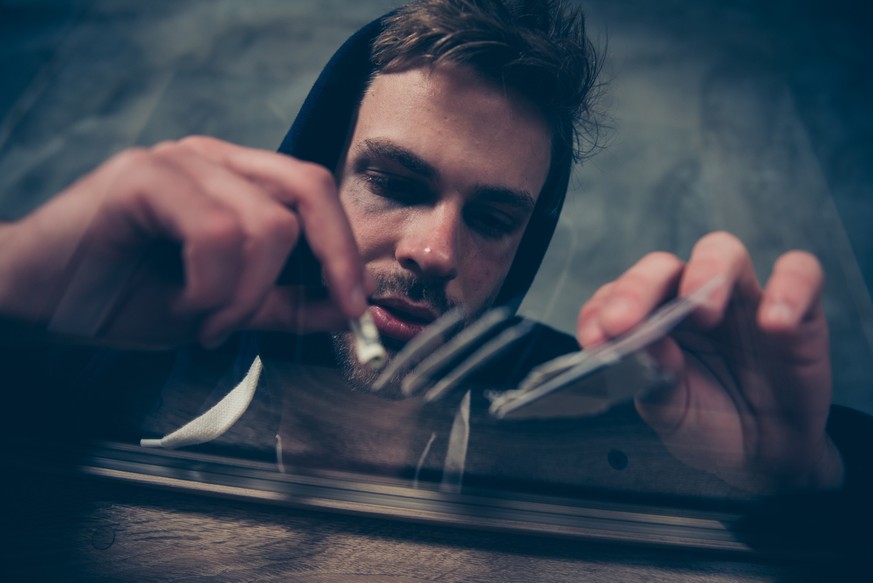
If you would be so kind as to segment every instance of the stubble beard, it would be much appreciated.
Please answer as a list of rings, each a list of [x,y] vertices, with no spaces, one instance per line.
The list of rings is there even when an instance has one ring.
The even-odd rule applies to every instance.
[[[354,347],[354,337],[351,331],[331,334],[335,360],[342,375],[354,391],[373,393],[390,400],[400,400],[406,398],[401,389],[402,377],[392,379],[377,393],[371,387],[381,372],[360,363],[357,358]],[[413,301],[426,303],[440,316],[457,305],[446,296],[444,283],[423,281],[407,274],[388,274],[372,273],[376,283],[375,296],[393,296],[406,297]],[[389,363],[402,348],[404,344],[387,337],[381,339],[389,355]]]

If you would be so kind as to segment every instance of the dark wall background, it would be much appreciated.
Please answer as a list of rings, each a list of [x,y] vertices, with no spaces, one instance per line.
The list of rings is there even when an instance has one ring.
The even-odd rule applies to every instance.
[[[873,413],[873,307],[869,290],[873,288],[873,111],[872,44],[865,32],[871,10],[859,2],[836,1],[586,0],[594,42],[605,47],[608,90],[600,102],[608,129],[602,134],[605,149],[577,170],[572,194],[541,278],[522,310],[570,331],[579,305],[592,292],[646,252],[660,248],[685,255],[699,236],[714,229],[732,230],[752,248],[762,279],[777,255],[792,247],[810,249],[824,261],[829,279],[825,306],[833,326],[836,400]],[[200,132],[271,150],[277,146],[315,76],[334,48],[355,28],[392,6],[395,2],[236,0],[125,2],[114,0],[4,0],[0,6],[0,213],[9,218],[20,216],[120,149]]]

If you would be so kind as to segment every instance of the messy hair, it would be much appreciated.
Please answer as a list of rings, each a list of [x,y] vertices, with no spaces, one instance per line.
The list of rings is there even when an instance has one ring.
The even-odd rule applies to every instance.
[[[570,6],[562,0],[416,0],[399,9],[387,18],[384,28],[373,44],[372,57],[376,74],[398,72],[421,66],[444,64],[469,66],[482,78],[529,102],[544,116],[552,132],[554,147],[567,151],[578,161],[595,148],[597,141],[597,124],[592,105],[599,65],[597,54],[586,34],[584,17],[578,6]]]

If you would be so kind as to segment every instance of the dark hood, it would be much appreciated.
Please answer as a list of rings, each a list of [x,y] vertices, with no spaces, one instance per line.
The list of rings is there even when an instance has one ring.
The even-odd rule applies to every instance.
[[[370,59],[370,46],[382,27],[382,17],[366,25],[346,41],[336,52],[320,74],[279,148],[279,152],[322,165],[332,170],[336,168],[346,143],[349,129],[374,67]],[[572,163],[572,154],[566,150],[553,152],[551,170],[520,245],[511,269],[497,298],[497,303],[519,302],[531,285],[554,232],[567,190]]]

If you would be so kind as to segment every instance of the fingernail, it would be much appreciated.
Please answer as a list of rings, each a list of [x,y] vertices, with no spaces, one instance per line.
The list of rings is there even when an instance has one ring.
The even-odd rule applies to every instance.
[[[579,340],[582,347],[586,348],[590,348],[602,342],[603,338],[597,325],[592,322],[587,322],[579,331]]]
[[[795,315],[790,306],[782,302],[777,302],[767,306],[765,313],[767,319],[773,323],[789,325],[795,323]]]
[[[604,309],[604,315],[608,318],[620,318],[626,315],[632,308],[631,303],[625,299],[619,298],[608,302]]]

